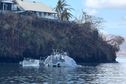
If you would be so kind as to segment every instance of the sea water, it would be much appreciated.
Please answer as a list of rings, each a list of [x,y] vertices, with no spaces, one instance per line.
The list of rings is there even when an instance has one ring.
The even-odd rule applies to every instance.
[[[81,67],[72,68],[66,67],[56,68],[40,66],[39,68],[31,67],[25,68],[21,66],[18,64],[0,64],[0,84],[126,84],[126,58],[125,56],[121,56],[117,58],[117,61],[120,63],[103,63],[96,65],[98,64],[86,64]]]

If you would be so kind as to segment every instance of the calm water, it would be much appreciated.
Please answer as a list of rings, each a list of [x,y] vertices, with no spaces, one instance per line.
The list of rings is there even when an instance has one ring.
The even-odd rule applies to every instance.
[[[0,64],[0,84],[126,84],[126,57],[118,57],[118,59],[119,63],[110,63],[100,64],[96,66],[92,65],[89,65],[83,66],[79,68],[46,68],[42,67],[38,68],[24,68],[20,66],[17,64]]]

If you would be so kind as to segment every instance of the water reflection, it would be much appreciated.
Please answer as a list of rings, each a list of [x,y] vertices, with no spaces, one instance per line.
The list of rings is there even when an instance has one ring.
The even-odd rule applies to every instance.
[[[121,58],[119,59],[119,63],[110,63],[100,64],[96,66],[92,65],[85,65],[81,67],[75,68],[46,68],[42,66],[39,68],[31,68],[33,67],[24,68],[20,66],[17,64],[0,64],[1,68],[0,69],[0,84],[125,84],[126,82],[126,63],[122,62],[125,60]],[[120,60],[122,59],[123,61]],[[125,59],[126,61],[126,58]]]

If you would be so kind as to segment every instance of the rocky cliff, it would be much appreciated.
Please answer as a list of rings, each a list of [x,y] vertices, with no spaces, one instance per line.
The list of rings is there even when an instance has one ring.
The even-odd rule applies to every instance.
[[[99,34],[98,30],[93,28],[92,27],[90,23],[78,24],[74,22],[63,22],[56,20],[52,20],[39,18],[32,16],[27,16],[12,14],[4,14],[6,15],[1,14],[0,17],[0,62],[18,62],[24,58],[25,57],[37,58],[39,59],[41,57],[46,57],[51,54],[53,49],[61,50],[67,52],[71,58],[72,57],[77,63],[94,62],[115,62],[116,56],[114,48],[110,45],[105,42]]]

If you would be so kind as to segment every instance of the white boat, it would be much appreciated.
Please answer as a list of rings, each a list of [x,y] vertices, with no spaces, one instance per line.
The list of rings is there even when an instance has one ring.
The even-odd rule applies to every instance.
[[[54,53],[46,58],[44,62],[44,65],[48,67],[76,67],[77,65],[75,61],[70,57],[68,56],[66,52],[62,53],[54,52]]]
[[[24,67],[39,67],[40,65],[40,60],[33,59],[27,58],[25,59],[21,62],[19,63]]]

